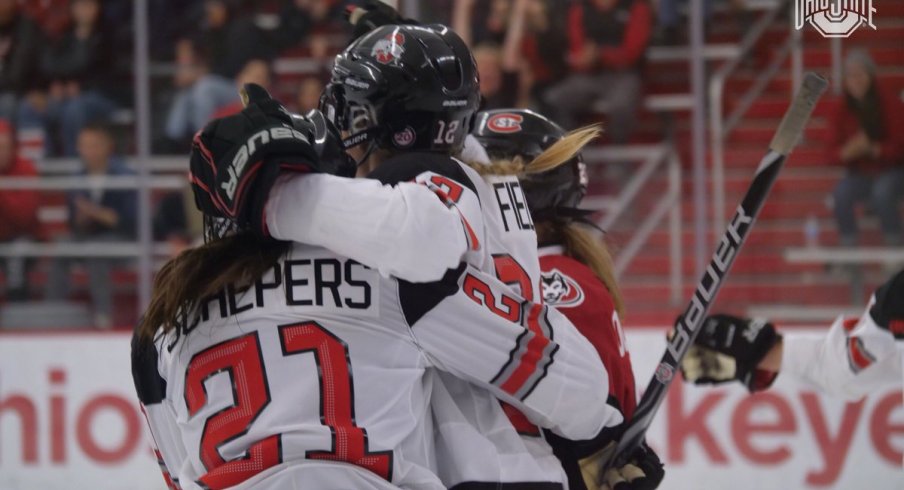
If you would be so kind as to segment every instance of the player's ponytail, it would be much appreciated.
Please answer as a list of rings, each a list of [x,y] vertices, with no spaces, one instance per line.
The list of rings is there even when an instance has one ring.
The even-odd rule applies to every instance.
[[[489,164],[469,161],[465,162],[483,176],[494,175],[530,175],[537,174],[552,170],[569,162],[579,154],[585,146],[600,135],[602,131],[598,124],[594,124],[570,132],[545,150],[530,162],[526,162],[521,155],[516,155],[510,159],[493,159]]]
[[[615,276],[613,260],[607,245],[604,241],[595,237],[586,225],[570,222],[562,226],[561,231],[562,244],[565,250],[565,255],[569,256],[588,266],[603,283],[609,292],[616,310],[620,316],[624,316],[624,302]]]
[[[152,299],[136,331],[139,338],[145,341],[152,341],[160,328],[165,333],[171,331],[204,301],[230,285],[239,290],[255,281],[271,269],[288,250],[290,243],[261,238],[251,233],[241,233],[209,242],[199,247],[186,250],[163,266],[155,278]]]
[[[523,170],[523,173],[529,175],[538,174],[552,170],[562,165],[567,163],[577,156],[584,148],[588,144],[593,140],[600,136],[602,131],[599,124],[591,125],[569,132],[561,139],[556,142],[531,161]]]

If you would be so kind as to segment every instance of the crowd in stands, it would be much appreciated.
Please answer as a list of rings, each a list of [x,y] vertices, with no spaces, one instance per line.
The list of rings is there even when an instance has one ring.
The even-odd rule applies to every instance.
[[[0,176],[37,176],[34,164],[24,157],[14,134],[40,134],[44,156],[77,158],[82,174],[98,185],[67,193],[67,233],[51,237],[38,225],[39,191],[0,190],[0,244],[26,240],[82,242],[113,242],[135,239],[136,199],[134,191],[104,190],[103,177],[132,174],[120,156],[134,150],[114,114],[133,107],[132,2],[93,0],[0,0]],[[420,18],[451,25],[471,46],[478,66],[485,109],[531,106],[570,129],[604,116],[607,142],[629,143],[636,128],[643,93],[645,55],[653,42],[674,42],[680,0],[421,0]],[[351,31],[344,21],[344,0],[148,0],[151,50],[153,152],[160,154],[185,154],[193,136],[208,120],[241,111],[237,88],[250,81],[266,87],[296,112],[317,108],[331,57],[346,45]],[[845,96],[832,122],[831,162],[849,169],[833,195],[842,245],[857,243],[856,204],[863,201],[879,219],[888,244],[902,244],[901,218],[898,208],[904,188],[902,100],[876,80],[874,65],[865,53],[852,53],[846,64]],[[201,233],[188,192],[154,195],[154,240],[170,243],[175,251],[189,246]],[[84,260],[97,325],[109,325],[111,316],[110,269],[123,262],[98,258]],[[29,297],[27,275],[33,261],[0,258],[6,300]],[[46,261],[46,299],[68,298],[71,259]],[[286,61],[305,60],[304,68],[286,68]]]
[[[901,96],[883,85],[876,75],[877,67],[867,52],[853,49],[847,56],[844,66],[844,94],[832,117],[830,143],[832,162],[844,166],[847,172],[834,190],[834,211],[842,245],[853,246],[858,244],[858,226],[855,207],[859,203],[866,203],[868,209],[878,217],[884,240],[887,246],[904,246],[904,230],[899,206],[904,196],[904,106]]]

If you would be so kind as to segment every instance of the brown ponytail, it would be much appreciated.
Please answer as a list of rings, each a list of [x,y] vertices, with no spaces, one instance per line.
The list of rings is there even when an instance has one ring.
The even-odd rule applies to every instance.
[[[160,328],[165,333],[176,328],[180,318],[194,311],[204,299],[214,295],[232,283],[237,289],[251,284],[272,268],[289,249],[290,243],[260,238],[250,233],[240,233],[213,241],[199,247],[186,250],[163,266],[155,278],[153,295],[149,306],[136,331],[139,338],[145,341],[152,341]]]

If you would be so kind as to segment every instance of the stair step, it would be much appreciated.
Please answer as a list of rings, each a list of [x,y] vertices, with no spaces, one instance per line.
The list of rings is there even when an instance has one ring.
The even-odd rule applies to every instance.
[[[742,253],[736,260],[732,269],[733,273],[744,274],[773,274],[779,270],[783,273],[803,273],[807,272],[818,273],[823,271],[823,267],[819,264],[793,264],[786,262],[780,253],[764,254]],[[627,276],[635,275],[655,275],[670,271],[671,263],[670,258],[664,254],[654,255],[640,255],[633,260],[626,272]],[[693,275],[696,269],[694,257],[683,257],[682,262],[682,274]],[[750,247],[747,252],[751,251],[754,247]]]
[[[806,241],[804,234],[802,221],[790,225],[777,227],[767,220],[758,222],[745,243],[745,250],[760,252],[772,249],[777,252],[790,247],[803,247]],[[667,229],[653,231],[637,258],[643,257],[649,254],[656,256],[660,256],[668,253],[671,238]],[[818,238],[819,244],[832,245],[838,244],[838,233],[832,220],[826,220],[820,223],[820,232]],[[696,244],[696,238],[692,223],[684,223],[681,235],[681,241],[685,255],[692,252]],[[630,234],[614,230],[607,233],[607,242],[611,244],[614,251],[617,255],[619,247],[627,242],[630,238]],[[882,235],[879,229],[863,229],[861,233],[861,243],[868,244],[882,244]],[[670,270],[666,266],[657,272],[664,275]],[[715,245],[715,238],[709,238],[709,249]]]
[[[758,303],[816,304],[848,304],[850,299],[850,286],[844,283],[812,284],[796,284],[783,287],[772,282],[746,283],[730,280],[725,282],[720,292],[716,306],[724,303],[749,304]],[[671,296],[671,290],[666,281],[660,281],[650,284],[637,284],[629,280],[622,283],[621,288],[630,309],[632,298],[643,298],[644,302],[660,302],[667,304]],[[696,283],[683,285],[680,298],[690,298]]]

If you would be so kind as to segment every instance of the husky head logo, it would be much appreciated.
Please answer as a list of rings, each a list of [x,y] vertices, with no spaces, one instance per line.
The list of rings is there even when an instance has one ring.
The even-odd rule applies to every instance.
[[[405,38],[403,34],[397,32],[388,35],[384,38],[377,41],[372,48],[371,54],[379,63],[386,64],[398,65],[399,60],[404,53]]]
[[[800,30],[805,22],[809,22],[812,26],[826,38],[847,38],[861,25],[865,23],[875,31],[876,27],[873,21],[873,15],[876,11],[872,4],[872,0],[795,0],[795,28]]]
[[[558,307],[572,307],[580,305],[584,299],[584,293],[575,280],[554,268],[552,271],[541,274],[541,282],[544,301],[549,304]]]

